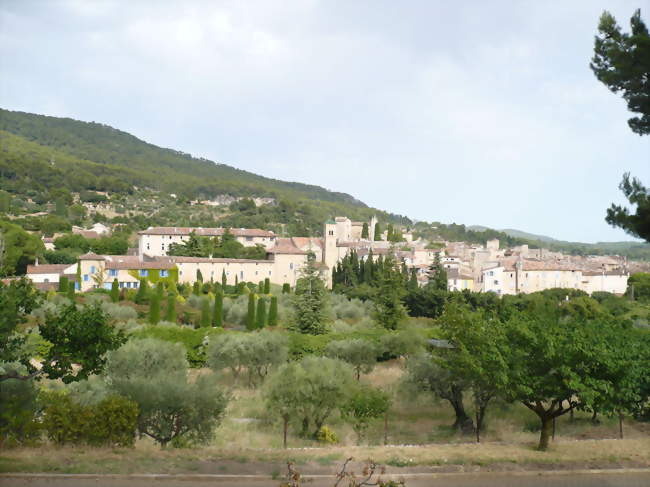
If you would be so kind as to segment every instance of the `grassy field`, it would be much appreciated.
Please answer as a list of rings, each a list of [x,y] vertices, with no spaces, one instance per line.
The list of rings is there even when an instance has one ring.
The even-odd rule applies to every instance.
[[[329,472],[349,456],[359,460],[373,459],[399,471],[462,470],[479,468],[492,470],[542,468],[601,468],[625,466],[650,466],[650,425],[627,420],[625,424],[625,440],[618,439],[618,421],[610,418],[599,418],[599,423],[593,424],[588,413],[576,413],[572,421],[568,414],[558,419],[556,438],[548,452],[537,452],[538,424],[536,417],[522,405],[493,402],[488,412],[487,429],[478,445],[472,437],[459,435],[448,427],[453,421],[453,412],[448,405],[425,394],[413,396],[399,388],[403,370],[399,362],[383,363],[362,379],[376,386],[397,391],[402,399],[395,403],[388,419],[388,446],[383,446],[384,422],[378,421],[372,425],[364,442],[359,447],[353,429],[336,414],[326,423],[340,438],[337,444],[325,445],[291,434],[288,451],[282,449],[281,426],[259,400],[259,391],[238,387],[227,375],[223,377],[223,385],[231,389],[232,399],[225,418],[210,445],[193,448],[161,449],[148,440],[138,440],[134,449],[42,446],[4,450],[0,455],[0,472],[114,473],[254,473],[274,475],[283,470],[287,459],[297,462],[305,472]]]

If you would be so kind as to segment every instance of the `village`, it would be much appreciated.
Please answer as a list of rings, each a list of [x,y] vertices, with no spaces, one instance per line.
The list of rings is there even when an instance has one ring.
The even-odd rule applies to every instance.
[[[490,239],[483,246],[463,242],[429,241],[415,237],[408,229],[402,230],[400,242],[389,241],[387,231],[376,232],[378,221],[374,217],[368,222],[357,222],[343,216],[324,222],[322,237],[281,237],[270,231],[250,228],[151,227],[137,233],[137,247],[130,248],[127,255],[100,255],[88,253],[79,256],[76,264],[36,264],[28,266],[26,277],[43,290],[57,287],[60,279],[65,276],[81,293],[97,288],[110,289],[116,279],[120,289],[138,288],[141,279],[158,280],[172,280],[178,283],[192,284],[197,280],[235,282],[257,282],[268,278],[273,284],[294,286],[310,254],[318,264],[323,279],[331,288],[333,268],[353,251],[361,261],[391,255],[417,276],[419,285],[426,284],[431,266],[437,261],[446,269],[449,291],[491,292],[500,295],[531,293],[553,288],[575,289],[588,293],[605,292],[621,295],[626,292],[628,276],[642,265],[618,256],[575,256],[523,245],[502,249],[498,239]],[[184,244],[193,236],[219,239],[227,231],[244,247],[263,247],[266,259],[240,259],[167,255],[171,245]],[[91,229],[73,228],[73,232],[90,239],[110,234],[110,228],[97,222]],[[54,249],[54,238],[44,238],[45,249]]]

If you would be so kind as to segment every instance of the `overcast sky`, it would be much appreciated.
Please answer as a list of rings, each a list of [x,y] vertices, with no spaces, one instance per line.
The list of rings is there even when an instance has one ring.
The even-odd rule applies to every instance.
[[[626,170],[650,184],[650,135],[642,138],[628,130],[626,103],[596,80],[588,66],[599,15],[606,8],[627,28],[634,9],[642,6],[642,17],[650,24],[648,0],[467,1],[243,1],[54,1],[0,0],[0,107],[105,123],[160,146],[173,148],[278,179],[311,183],[351,194],[370,205],[417,219],[523,230],[575,241],[630,240],[622,231],[609,228],[603,217],[611,201],[622,201],[617,185]]]

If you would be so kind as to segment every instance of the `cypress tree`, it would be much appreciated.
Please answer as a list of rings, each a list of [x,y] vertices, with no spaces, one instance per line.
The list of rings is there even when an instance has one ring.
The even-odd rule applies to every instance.
[[[264,298],[260,297],[257,302],[256,321],[256,328],[260,329],[266,327],[266,306]]]
[[[68,216],[68,211],[66,203],[64,198],[60,197],[55,200],[55,213],[56,215],[64,218]]]
[[[177,318],[176,311],[176,294],[170,291],[167,295],[166,321],[173,323],[176,323]]]
[[[110,296],[111,300],[113,303],[117,303],[119,300],[119,287],[118,280],[114,279],[111,286]]]
[[[235,276],[235,286],[237,287],[239,285],[239,281],[237,273]]]
[[[268,320],[268,326],[276,326],[278,323],[278,299],[275,295],[271,297],[270,306]]]
[[[209,327],[210,325],[211,320],[210,309],[210,304],[208,299],[207,298],[203,298],[202,302],[201,315],[201,327]]]
[[[80,261],[77,262],[76,277],[76,282],[78,283],[79,289],[80,291],[81,289],[82,284],[81,275],[81,268]]]
[[[285,294],[290,294],[291,290],[289,283],[284,283],[282,287],[282,293]]]
[[[364,239],[369,239],[369,227],[367,222],[364,222],[363,225],[361,234],[361,238]]]
[[[381,239],[381,228],[379,223],[377,222],[375,226],[374,239],[374,241],[380,241]]]
[[[264,281],[262,280],[260,281],[259,281],[257,289],[259,294],[263,294],[264,292]]]
[[[412,267],[411,271],[410,278],[408,285],[409,290],[414,290],[418,288],[417,273],[416,269]]]
[[[193,285],[193,294],[199,296],[201,293],[201,286],[199,281],[195,281]]]
[[[264,283],[264,292],[265,294],[269,294],[270,292],[270,280],[269,278],[265,278]]]
[[[153,293],[150,298],[149,321],[152,324],[157,324],[160,320],[160,299],[158,293]]]
[[[215,295],[213,311],[213,318],[212,322],[213,326],[218,327],[223,327],[223,294],[220,290]]]
[[[67,297],[74,302],[75,298],[75,286],[73,282],[71,282],[68,284],[67,293]]]
[[[221,281],[224,290],[227,285],[227,276],[225,270],[225,269],[222,270]]]
[[[249,331],[255,329],[255,293],[249,293],[248,305],[248,309],[246,323],[246,327]]]
[[[203,283],[203,277],[200,269],[197,268],[196,276],[196,280],[202,283]]]
[[[372,249],[369,254],[366,258],[363,264],[363,281],[368,284],[372,282],[373,274]]]
[[[61,276],[59,281],[58,288],[58,292],[62,293],[66,293],[68,289],[69,282],[67,277],[63,276]]]
[[[156,285],[156,293],[158,296],[161,302],[164,295],[164,286],[161,280]]]
[[[145,279],[140,279],[139,287],[134,300],[136,304],[146,304],[149,296],[148,284]]]

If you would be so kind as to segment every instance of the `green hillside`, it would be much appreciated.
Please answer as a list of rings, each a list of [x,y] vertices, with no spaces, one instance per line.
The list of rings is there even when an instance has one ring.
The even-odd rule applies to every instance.
[[[68,204],[72,203],[71,194],[92,191],[108,192],[112,203],[123,216],[124,223],[133,223],[136,228],[151,225],[206,225],[253,226],[277,230],[286,235],[319,234],[323,221],[336,215],[346,215],[354,219],[367,219],[376,214],[380,220],[408,224],[409,219],[371,208],[348,194],[330,191],[322,187],[267,178],[229,166],[150,144],[127,133],[102,124],[4,110],[0,110],[0,190],[5,190],[21,205],[24,213],[50,210],[45,206],[64,196]],[[208,199],[224,195],[238,197],[274,197],[277,204],[256,208],[245,201],[227,208],[201,210],[187,205],[190,200]],[[171,193],[178,195],[174,200],[169,197]]]

